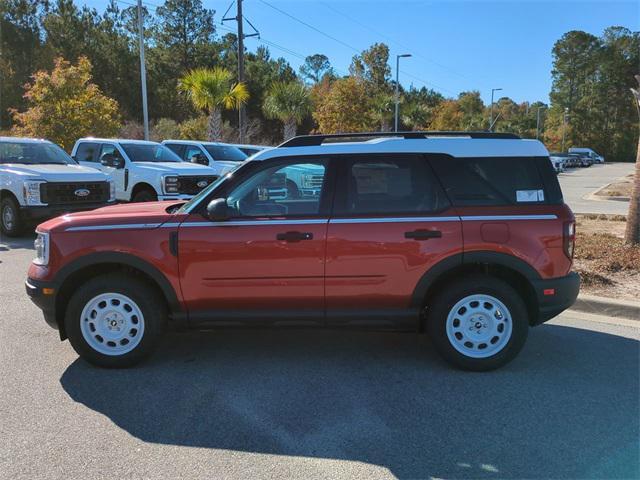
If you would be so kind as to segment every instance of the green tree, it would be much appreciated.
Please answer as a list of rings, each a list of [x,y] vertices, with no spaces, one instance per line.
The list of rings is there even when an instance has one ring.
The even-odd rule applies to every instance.
[[[288,140],[296,135],[297,125],[303,121],[311,112],[311,99],[309,90],[305,85],[298,81],[288,82],[289,83],[281,82],[274,83],[269,90],[264,102],[263,107],[264,112],[267,117],[280,120],[284,126],[284,141]]]
[[[25,95],[29,108],[23,112],[14,111],[15,133],[22,135],[48,138],[69,150],[77,138],[84,136],[102,136],[107,137],[115,135],[121,125],[117,102],[103,94],[97,85],[91,82],[91,62],[85,57],[80,57],[76,66],[61,58],[56,59],[52,72],[40,71],[34,74],[32,83],[27,85]]]
[[[367,81],[377,90],[381,90],[390,89],[389,79],[391,71],[388,63],[389,59],[389,49],[387,45],[383,43],[376,43],[359,55],[353,57],[351,65],[349,69],[351,74]]]
[[[178,88],[188,96],[196,109],[207,112],[209,116],[208,135],[208,140],[219,140],[222,136],[222,109],[237,109],[248,100],[249,94],[244,83],[234,83],[233,74],[227,70],[219,67],[210,69],[206,68],[196,69],[189,72],[180,80]]]
[[[462,129],[465,113],[461,108],[459,102],[455,100],[445,100],[435,109],[433,119],[430,126],[432,130],[447,131],[454,131]]]
[[[333,76],[333,70],[327,56],[322,54],[315,54],[306,57],[303,65],[301,65],[299,70],[301,75],[305,80],[315,84],[319,82],[325,75]]]
[[[319,84],[315,89],[313,97],[316,105],[313,116],[318,125],[318,130],[323,133],[336,133],[368,131],[375,122],[371,114],[371,100],[365,83],[360,79],[353,77],[347,77],[323,84]]]

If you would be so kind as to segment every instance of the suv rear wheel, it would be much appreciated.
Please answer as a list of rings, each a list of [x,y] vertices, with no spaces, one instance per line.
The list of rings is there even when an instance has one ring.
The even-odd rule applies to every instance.
[[[523,347],[528,333],[528,314],[524,303],[518,292],[505,282],[497,278],[480,275],[472,275],[460,281],[448,284],[430,306],[427,318],[427,329],[438,352],[449,362],[462,369],[478,371],[483,371],[495,369],[511,361]]]
[[[151,353],[163,331],[166,323],[166,308],[157,300],[158,294],[149,285],[137,279],[113,274],[94,278],[85,283],[71,298],[66,312],[65,325],[70,342],[78,354],[87,361],[97,366],[115,368],[132,366],[141,361]]]
[[[22,232],[24,227],[17,202],[12,197],[6,196],[0,203],[0,226],[2,233],[10,237],[19,236]]]

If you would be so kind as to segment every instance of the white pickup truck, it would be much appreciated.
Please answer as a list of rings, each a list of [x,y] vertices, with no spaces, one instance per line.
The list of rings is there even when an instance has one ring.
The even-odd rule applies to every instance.
[[[72,151],[72,157],[82,165],[98,168],[114,180],[116,188],[116,198],[121,201],[142,202],[146,201],[190,199],[219,177],[215,170],[207,166],[185,162],[167,147],[159,143],[148,141],[121,139],[82,138],[77,141]]]
[[[62,148],[46,140],[10,137],[0,137],[0,226],[3,234],[9,236],[19,236],[25,228],[62,214],[74,211],[89,210],[115,202],[115,185],[106,175],[95,169],[78,165]]]
[[[221,176],[233,170],[249,157],[235,146],[218,142],[209,142],[189,140],[165,140],[161,143],[170,149],[184,161],[208,166],[214,169],[216,175]]]

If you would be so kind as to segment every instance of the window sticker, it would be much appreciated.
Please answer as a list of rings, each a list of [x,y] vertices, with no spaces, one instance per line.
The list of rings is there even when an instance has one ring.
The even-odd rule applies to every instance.
[[[517,202],[537,202],[544,201],[544,191],[541,189],[537,190],[516,190],[516,198]]]

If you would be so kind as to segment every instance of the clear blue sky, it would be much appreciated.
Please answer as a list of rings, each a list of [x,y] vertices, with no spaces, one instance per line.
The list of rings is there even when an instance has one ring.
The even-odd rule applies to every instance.
[[[636,31],[640,29],[640,1],[441,1],[316,1],[244,0],[244,14],[260,32],[262,39],[289,49],[285,51],[269,45],[273,57],[284,56],[296,70],[306,55],[321,53],[327,55],[338,73],[346,73],[353,54],[381,40],[390,46],[392,70],[395,76],[395,54],[412,53],[413,58],[401,59],[400,80],[403,86],[428,86],[448,96],[456,96],[460,91],[477,89],[488,104],[492,87],[503,87],[495,96],[506,95],[518,102],[542,100],[546,102],[551,85],[552,49],[554,42],[569,30],[583,30],[599,36],[607,26],[620,25]],[[232,0],[202,0],[206,7],[216,10],[217,25]],[[332,39],[302,24],[271,7],[265,2],[322,31]],[[101,10],[106,2],[98,0],[75,0]],[[246,40],[247,48],[254,50],[260,41],[254,38]],[[151,10],[163,0],[144,0]],[[217,31],[222,35],[227,27],[235,29],[234,22],[228,22]],[[136,0],[123,0],[120,5],[125,8]]]

